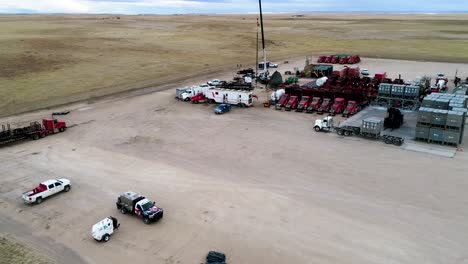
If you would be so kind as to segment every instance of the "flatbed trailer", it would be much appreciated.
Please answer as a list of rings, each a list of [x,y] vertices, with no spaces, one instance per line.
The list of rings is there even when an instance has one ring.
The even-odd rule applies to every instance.
[[[42,119],[42,124],[38,122],[31,122],[29,126],[20,127],[16,128],[11,128],[10,124],[2,125],[2,129],[0,132],[0,146],[29,139],[37,140],[45,137],[52,134],[65,131],[67,127],[65,122],[60,122],[55,119]]]
[[[387,144],[393,144],[396,146],[401,146],[404,142],[404,138],[390,135],[382,135],[382,120],[375,118],[368,118],[363,120],[361,126],[345,126],[335,127],[333,124],[333,116],[328,116],[323,119],[316,120],[314,126],[314,130],[317,132],[325,131],[328,132],[335,132],[341,136],[359,136],[365,138],[377,140],[381,140]]]

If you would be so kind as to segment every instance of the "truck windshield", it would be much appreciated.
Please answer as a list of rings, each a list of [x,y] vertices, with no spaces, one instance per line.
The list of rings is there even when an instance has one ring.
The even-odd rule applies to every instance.
[[[153,208],[153,202],[150,201],[142,205],[143,210],[146,211],[150,209],[152,206]]]

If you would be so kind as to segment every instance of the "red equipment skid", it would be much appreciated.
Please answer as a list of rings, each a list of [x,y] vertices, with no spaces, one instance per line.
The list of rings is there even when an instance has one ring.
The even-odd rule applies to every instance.
[[[339,62],[339,57],[337,56],[332,56],[331,61],[329,61],[333,64],[338,64]]]
[[[348,57],[344,57],[340,59],[342,60],[339,61],[339,64],[347,64],[349,60],[349,58]]]
[[[320,56],[317,61],[319,63],[324,63],[327,56]]]

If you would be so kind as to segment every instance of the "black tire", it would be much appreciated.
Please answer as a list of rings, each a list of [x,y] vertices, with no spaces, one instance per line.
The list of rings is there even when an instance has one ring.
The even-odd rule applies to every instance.
[[[40,133],[40,138],[42,138],[46,137],[46,134],[44,133]]]
[[[36,197],[36,204],[41,204],[43,200],[42,197],[38,197],[37,199]]]
[[[123,206],[121,204],[120,211],[122,214],[127,214],[128,213],[127,209]]]
[[[200,101],[196,100],[191,102],[195,103],[193,104],[198,104],[199,102]]]
[[[338,128],[337,133],[338,135],[343,136],[344,132],[343,134],[343,130],[339,129]]]
[[[59,127],[59,132],[63,132],[67,129],[65,127],[61,127],[60,129]]]
[[[64,188],[64,191],[67,192],[71,189],[71,186],[70,185],[66,185]]]
[[[392,144],[392,139],[387,137],[386,139],[385,137],[385,142],[384,140],[385,144]]]
[[[396,146],[401,146],[403,142],[402,141],[401,139],[394,138],[392,143]]]
[[[219,252],[211,251],[210,251],[207,256],[207,262],[210,263],[225,263],[226,259],[226,258],[225,254]]]
[[[314,129],[316,132],[320,132],[321,130],[321,128],[319,126],[315,126]]]
[[[105,234],[102,238],[101,241],[104,242],[108,242],[110,239],[110,235],[109,234]]]
[[[343,136],[350,136],[351,134],[352,133],[348,130],[345,130],[343,134],[345,135]]]
[[[146,224],[150,224],[151,223],[148,217],[143,217],[143,222]]]
[[[33,140],[37,140],[41,137],[40,136],[37,132],[36,134],[33,134],[32,137]]]

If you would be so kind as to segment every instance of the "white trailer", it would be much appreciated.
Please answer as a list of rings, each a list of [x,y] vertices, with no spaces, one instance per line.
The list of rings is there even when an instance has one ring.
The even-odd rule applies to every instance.
[[[252,97],[253,97],[252,92],[248,91],[240,91],[236,90],[224,89],[213,88],[205,91],[205,96],[210,99],[217,103],[223,103],[245,107],[252,106],[253,102]]]

